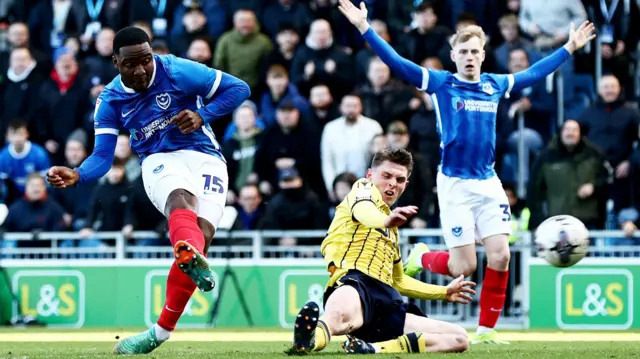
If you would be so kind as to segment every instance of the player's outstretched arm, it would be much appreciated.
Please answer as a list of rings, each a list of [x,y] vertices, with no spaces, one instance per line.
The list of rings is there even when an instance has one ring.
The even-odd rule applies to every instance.
[[[594,33],[595,27],[592,22],[584,21],[577,30],[572,22],[568,42],[561,48],[555,51],[555,52],[539,61],[526,70],[513,74],[513,91],[517,91],[530,86],[536,82],[552,73],[560,67],[572,54],[585,46],[590,41],[596,37]]]
[[[100,178],[108,172],[113,162],[117,139],[117,135],[110,133],[96,134],[93,153],[76,169],[59,166],[54,166],[47,171],[47,179],[50,184],[56,188],[64,188],[72,186],[78,183],[95,180]]]
[[[400,56],[394,49],[372,30],[367,20],[367,10],[363,1],[360,4],[360,9],[353,5],[350,0],[340,0],[339,11],[355,26],[356,26],[373,51],[380,57],[382,61],[390,67],[393,72],[399,74],[402,78],[421,90],[426,90],[426,81],[423,81],[423,69],[419,66],[408,60]]]
[[[393,272],[394,286],[402,295],[418,299],[429,300],[443,300],[451,302],[455,302],[465,304],[469,303],[472,299],[471,295],[477,293],[471,287],[475,287],[475,283],[469,281],[465,281],[462,275],[454,280],[447,286],[433,285],[422,282],[404,274],[402,262],[399,260],[395,263]]]

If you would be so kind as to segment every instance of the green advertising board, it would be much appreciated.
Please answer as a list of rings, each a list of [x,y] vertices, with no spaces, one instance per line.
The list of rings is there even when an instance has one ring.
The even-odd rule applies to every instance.
[[[543,261],[535,258],[529,264],[530,328],[557,328],[565,330],[624,330],[632,328],[640,328],[640,319],[634,307],[634,300],[640,297],[639,287],[634,286],[634,277],[640,278],[640,260],[632,258],[586,258],[571,268],[555,268]]]
[[[11,288],[17,297],[12,309],[12,314],[32,315],[52,327],[67,327],[71,328],[117,326],[121,327],[138,326],[149,326],[156,322],[164,305],[167,278],[170,262],[155,261],[153,265],[142,263],[100,261],[101,264],[84,264],[68,267],[8,267]],[[232,266],[248,305],[253,323],[258,326],[292,328],[300,306],[309,301],[322,302],[324,287],[329,276],[322,261],[291,261],[284,260],[267,265],[256,264]],[[216,300],[220,300],[220,310],[214,324],[219,327],[239,327],[248,325],[231,277],[227,279],[222,298],[219,291],[224,268],[220,266],[214,266],[216,286],[213,291],[206,293],[196,290],[185,310],[177,327],[196,328],[209,326],[213,306]]]

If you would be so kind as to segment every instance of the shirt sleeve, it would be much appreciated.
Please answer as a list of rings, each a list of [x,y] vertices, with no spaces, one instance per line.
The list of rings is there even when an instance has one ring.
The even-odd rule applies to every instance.
[[[105,134],[118,135],[120,127],[119,122],[119,117],[115,109],[110,105],[105,96],[102,93],[98,98],[94,110],[94,124],[95,136]]]
[[[118,114],[101,95],[97,100],[94,112],[95,143],[93,153],[76,169],[79,174],[79,183],[95,180],[100,178],[108,172],[112,164],[119,131]]]
[[[384,222],[387,216],[379,210],[376,204],[381,198],[381,196],[378,190],[371,181],[361,179],[354,184],[351,191],[347,197],[351,212],[354,219],[369,228],[384,228]]]
[[[248,85],[243,81],[238,78],[217,69],[213,69],[199,63],[173,56],[172,77],[189,95],[198,96],[203,102],[198,101],[200,107],[197,111],[206,123],[210,123],[216,119],[228,115],[238,107],[250,96],[251,92]]]
[[[417,299],[430,300],[444,300],[446,297],[447,290],[444,286],[428,284],[415,279],[409,276],[404,274],[402,261],[398,261],[394,263],[393,274],[393,287],[399,291],[401,295]]]

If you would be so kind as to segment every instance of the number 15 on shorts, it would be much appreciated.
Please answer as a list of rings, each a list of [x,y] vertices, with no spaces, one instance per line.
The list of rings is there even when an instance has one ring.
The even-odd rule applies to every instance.
[[[205,174],[201,175],[204,179],[204,192],[207,193],[224,193],[224,183],[222,179],[216,176],[209,175]]]

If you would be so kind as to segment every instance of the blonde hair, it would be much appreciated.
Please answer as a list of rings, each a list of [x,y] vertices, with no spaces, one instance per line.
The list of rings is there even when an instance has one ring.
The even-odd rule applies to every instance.
[[[455,47],[458,43],[463,43],[468,41],[472,38],[475,37],[479,38],[483,48],[486,42],[486,36],[484,32],[480,26],[475,25],[471,25],[463,28],[457,31],[450,39],[450,43],[451,47]]]

